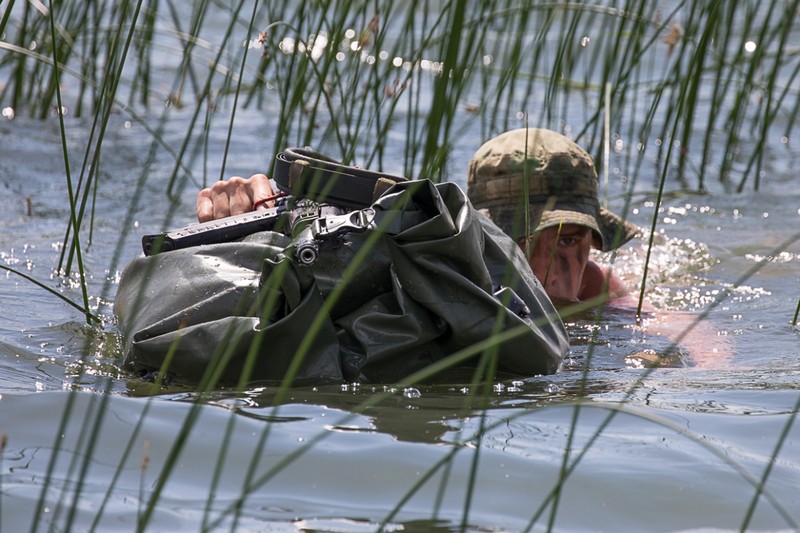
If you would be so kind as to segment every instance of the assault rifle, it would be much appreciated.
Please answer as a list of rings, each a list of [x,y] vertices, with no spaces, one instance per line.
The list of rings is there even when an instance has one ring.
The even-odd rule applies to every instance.
[[[156,234],[144,235],[141,240],[144,254],[149,255],[202,245],[228,242],[239,239],[256,232],[276,229],[282,214],[285,213],[285,204],[276,207],[227,217],[217,220],[202,223],[198,223]]]
[[[366,228],[368,213],[351,211],[364,210],[393,185],[408,178],[380,173],[342,164],[307,148],[289,148],[277,155],[273,178],[278,188],[285,196],[278,200],[275,207],[202,223],[198,223],[156,234],[146,235],[142,238],[143,254],[148,255],[206,244],[229,242],[260,231],[281,231],[294,235],[313,222],[313,239],[306,238],[298,246],[297,253],[299,261],[309,264],[316,258],[315,240],[335,237],[345,232]]]

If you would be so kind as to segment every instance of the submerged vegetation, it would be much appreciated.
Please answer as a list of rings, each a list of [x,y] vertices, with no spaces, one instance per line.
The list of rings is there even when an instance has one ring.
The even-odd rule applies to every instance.
[[[275,131],[263,131],[267,152],[277,153],[286,146],[312,145],[344,162],[418,178],[449,180],[448,165],[459,151],[470,128],[479,128],[483,140],[504,130],[528,124],[565,131],[596,156],[602,183],[626,191],[626,203],[643,189],[657,206],[666,193],[758,190],[770,177],[767,161],[794,137],[800,109],[800,51],[798,47],[800,0],[690,2],[638,0],[597,4],[500,0],[488,1],[405,0],[392,2],[300,0],[201,0],[185,4],[171,0],[65,0],[49,3],[7,0],[0,5],[0,108],[4,116],[58,117],[64,155],[64,198],[71,205],[56,268],[65,277],[77,272],[83,302],[75,304],[91,325],[99,321],[90,308],[81,253],[91,240],[94,203],[104,162],[103,143],[111,116],[122,113],[151,134],[150,153],[170,154],[173,167],[162,187],[165,205],[184,191],[226,177],[226,160],[237,113],[267,113],[277,116]],[[147,529],[204,403],[221,386],[210,372],[187,416],[155,486],[141,489],[139,529]],[[234,505],[220,510],[211,505],[212,486],[204,526],[209,529],[238,517],[250,492],[272,480],[281,470],[327,436],[323,432],[258,478],[255,467],[269,435],[269,422],[251,459],[254,467]],[[443,365],[484,353],[482,372],[473,376],[467,408],[483,406],[492,388],[491,345],[504,339],[488,339],[485,344],[455,355]],[[537,502],[528,527],[535,528],[550,510],[548,527],[555,528],[561,487],[583,456],[564,451],[561,478],[546,501]],[[741,528],[746,529],[761,495],[784,516],[788,527],[799,527],[765,489],[769,468],[760,479],[741,473],[755,494]],[[67,145],[66,121],[76,116],[91,124],[82,154]],[[81,487],[57,504],[55,514],[68,531],[78,511]],[[455,447],[385,517],[388,525],[412,494],[465,448]],[[188,125],[181,144],[167,143],[163,131],[176,113]],[[96,420],[85,420],[85,457],[90,457],[103,418],[101,403]],[[220,123],[227,132],[223,153],[209,153],[211,130]],[[413,387],[442,368],[429,368],[395,385],[401,389]],[[392,395],[374,394],[352,411],[364,412]],[[402,153],[403,168],[385,168],[388,152]],[[610,409],[597,434],[627,407],[623,403]],[[648,187],[636,186],[643,167],[657,177]],[[273,395],[276,406],[285,399],[292,384],[287,380]],[[79,481],[89,466],[77,459],[69,468]],[[139,205],[142,190],[130,194],[129,221]],[[216,465],[216,483],[230,443],[225,440]],[[51,504],[48,484],[41,491],[40,508]],[[464,442],[479,442],[489,420]],[[132,438],[117,471],[135,453]],[[112,256],[111,272],[123,262],[120,248]],[[209,175],[210,160],[221,160],[219,175]],[[608,165],[611,151],[622,158],[619,168]],[[148,166],[142,169],[141,187],[150,186]],[[738,278],[738,284],[757,271],[758,266]],[[164,223],[170,225],[174,202]],[[796,325],[800,301],[791,322]],[[654,215],[651,236],[659,223]],[[236,393],[248,390],[244,381]]]

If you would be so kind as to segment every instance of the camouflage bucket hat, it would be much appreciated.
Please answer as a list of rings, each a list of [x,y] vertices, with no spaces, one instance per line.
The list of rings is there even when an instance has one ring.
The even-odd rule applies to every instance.
[[[468,195],[474,206],[485,214],[506,233],[516,240],[550,227],[566,224],[576,224],[591,228],[596,236],[596,248],[607,251],[617,248],[635,236],[639,228],[600,206],[598,199],[598,179],[591,156],[573,141],[555,131],[533,128],[523,128],[504,133],[488,141],[479,148],[470,162],[467,181]],[[530,231],[526,231],[524,212],[526,189],[528,198]]]

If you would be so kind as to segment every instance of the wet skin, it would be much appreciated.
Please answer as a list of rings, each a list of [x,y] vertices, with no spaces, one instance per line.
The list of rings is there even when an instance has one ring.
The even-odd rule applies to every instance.
[[[255,210],[274,206],[273,202],[263,202],[274,194],[268,176],[261,174],[254,174],[250,178],[234,177],[214,183],[211,187],[203,189],[198,194],[196,206],[196,212],[199,222],[204,222],[229,216],[241,214]]]
[[[546,228],[530,239],[529,245],[530,251],[529,263],[534,273],[542,283],[548,295],[556,305],[564,305],[589,300],[607,293],[611,300],[626,296],[628,292],[621,280],[609,270],[604,270],[588,258],[595,238],[590,228],[574,224],[567,224],[562,226]]]

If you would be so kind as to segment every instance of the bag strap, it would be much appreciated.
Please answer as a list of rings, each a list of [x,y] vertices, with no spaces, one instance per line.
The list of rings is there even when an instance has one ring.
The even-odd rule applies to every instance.
[[[273,178],[281,191],[299,198],[307,198],[318,203],[329,203],[347,208],[359,209],[368,207],[389,188],[397,183],[407,181],[409,178],[359,168],[342,164],[309,148],[288,148],[276,155],[276,161]]]

